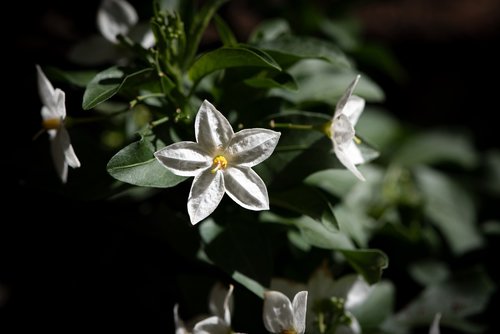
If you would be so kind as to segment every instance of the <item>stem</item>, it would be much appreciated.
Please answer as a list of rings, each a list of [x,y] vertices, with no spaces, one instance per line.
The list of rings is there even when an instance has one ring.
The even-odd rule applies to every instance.
[[[162,93],[151,93],[153,94],[141,95],[143,96],[138,96],[133,100],[130,103],[130,108],[132,108],[140,102],[146,99],[156,97],[164,97],[166,96]]]
[[[273,128],[285,128],[289,129],[306,130],[312,130],[316,128],[312,125],[304,124],[282,123],[277,123],[273,121],[275,120],[271,120],[270,123],[270,127]]]
[[[166,122],[170,119],[168,118],[170,117],[166,116],[162,118],[154,121],[150,122],[150,127],[153,128]]]

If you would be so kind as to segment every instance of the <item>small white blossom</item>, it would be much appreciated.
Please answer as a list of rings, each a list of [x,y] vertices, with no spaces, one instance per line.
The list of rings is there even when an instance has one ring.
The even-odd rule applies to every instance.
[[[109,41],[115,44],[117,43],[117,35],[127,35],[130,29],[138,23],[138,17],[137,13],[131,4],[124,0],[103,0],[97,12],[97,26],[102,35]]]
[[[266,185],[258,175],[251,168],[268,158],[274,151],[281,133],[266,129],[246,129],[234,133],[229,121],[210,103],[206,100],[202,103],[195,120],[195,135],[197,142],[185,141],[172,144],[155,152],[155,158],[174,174],[182,176],[194,176],[187,204],[189,216],[193,225],[207,217],[214,211],[226,193],[238,204],[247,209],[254,210],[269,210],[269,200]]]
[[[37,64],[37,77],[39,94],[43,105],[41,111],[42,121],[42,125],[49,135],[51,144],[51,150],[52,156],[56,170],[63,183],[67,182],[68,165],[74,168],[80,167],[80,163],[75,153],[71,144],[69,135],[64,125],[64,121],[66,117],[65,98],[65,94],[62,90],[54,88],[39,66]]]
[[[266,291],[264,294],[263,319],[265,327],[269,332],[279,334],[302,334],[305,332],[306,324],[307,298],[308,291],[301,291],[296,294],[293,299],[293,302],[284,294],[278,291]]]
[[[333,143],[333,149],[340,162],[358,178],[363,181],[366,180],[356,167],[356,165],[365,162],[360,150],[356,144],[355,132],[354,128],[365,106],[365,100],[357,95],[352,95],[361,75],[357,75],[353,82],[349,85],[344,94],[337,103],[335,111],[330,128],[330,137]]]

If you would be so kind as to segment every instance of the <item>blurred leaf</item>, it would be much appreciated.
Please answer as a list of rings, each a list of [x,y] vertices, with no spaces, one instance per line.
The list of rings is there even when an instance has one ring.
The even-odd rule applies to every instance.
[[[139,186],[143,186],[163,188],[174,186],[186,179],[186,177],[176,176],[158,162],[154,156],[151,144],[144,138],[139,141],[132,143],[121,150],[111,158],[107,165],[107,170],[110,175],[121,181]]]
[[[326,228],[336,231],[339,229],[338,223],[333,213],[331,204],[319,190],[303,185],[295,188],[287,189],[281,192],[270,193],[270,200],[271,204],[285,208],[297,213],[306,215],[324,224]]]
[[[261,220],[265,222],[277,223],[296,227],[300,230],[303,240],[313,246],[324,249],[350,249],[348,250],[354,249],[354,245],[346,235],[339,231],[333,231],[332,229],[328,229],[322,224],[307,216],[302,216],[298,218],[292,218],[282,217],[269,212],[265,212],[261,214]]]
[[[373,289],[363,303],[361,303],[354,307],[350,310],[359,322],[364,330],[366,330],[378,328],[380,324],[392,314],[394,308],[396,288],[390,281],[381,281],[371,287]]]
[[[293,77],[287,73],[281,71],[279,74],[272,76],[262,75],[258,75],[248,79],[244,80],[244,83],[251,87],[258,88],[266,88],[264,89],[273,88],[281,88],[295,91],[299,88]]]
[[[483,183],[485,188],[494,196],[500,196],[500,150],[496,149],[492,149],[486,153],[484,158],[485,162],[485,177]]]
[[[259,297],[263,299],[264,295],[265,289],[261,284],[245,275],[237,271],[236,271],[232,274],[232,278],[236,281],[244,286],[249,290],[251,291]]]
[[[359,134],[382,151],[390,145],[395,143],[399,137],[402,130],[402,128],[396,119],[390,115],[387,111],[371,106],[366,106],[365,109],[356,125],[356,133]]]
[[[241,46],[239,47],[224,47],[202,54],[193,64],[189,71],[189,75],[193,82],[197,83],[200,80],[207,75],[218,70],[235,67],[261,67],[273,69],[280,71],[281,69],[277,63],[267,54],[259,50]]]
[[[341,231],[347,234],[361,247],[367,247],[370,236],[370,231],[374,229],[377,225],[376,221],[365,213],[364,211],[341,204],[334,207],[334,213]]]
[[[380,281],[383,269],[387,268],[388,264],[388,259],[387,255],[380,250],[374,249],[369,249],[351,250],[341,249],[340,252],[344,255],[346,259],[349,263],[358,273],[362,275],[369,284],[373,284]]]
[[[45,70],[46,74],[52,79],[56,81],[64,81],[79,87],[84,87],[96,76],[97,72],[92,70],[78,71],[70,71],[62,70],[54,67],[50,67]]]
[[[333,107],[344,93],[346,89],[360,71],[345,68],[343,69],[336,68],[329,63],[321,60],[310,59],[304,60],[288,69],[288,71],[295,79],[299,87],[298,92],[292,92],[280,89],[273,89],[270,93],[271,96],[278,96],[296,104],[310,102],[321,102],[329,104]],[[362,75],[355,89],[354,94],[359,96],[370,102],[378,102],[383,101],[385,97],[382,89],[366,75]]]
[[[90,81],[84,93],[82,105],[83,109],[88,110],[107,100],[116,94],[123,88],[129,85],[133,85],[143,81],[154,71],[150,68],[143,69],[135,72],[122,68],[114,66],[99,73]]]
[[[215,15],[214,17],[215,21],[215,24],[220,38],[224,46],[230,47],[231,46],[236,46],[238,43],[236,38],[231,30],[231,29],[227,24],[219,15]]]
[[[214,229],[218,225],[208,221],[209,225],[205,227],[206,222],[203,222],[199,230],[209,228],[212,232],[204,231],[201,235],[205,244],[204,250],[211,261],[231,275],[236,275],[241,279],[242,275],[247,276],[265,286],[269,285],[271,276],[272,258],[266,234],[258,228],[254,221],[248,221],[240,216],[237,220],[231,221],[220,229]]]
[[[455,133],[448,133],[441,131],[433,132],[421,133],[404,142],[401,148],[395,155],[394,160],[399,163],[409,166],[420,164],[433,164],[445,162],[452,162],[467,168],[473,168],[477,163],[478,157],[470,141],[463,135]]]
[[[304,180],[305,184],[315,186],[335,196],[342,197],[349,192],[352,187],[359,182],[352,174],[349,170],[345,169],[328,169],[316,172],[310,175]]]
[[[391,333],[405,328],[409,329],[418,326],[429,326],[437,312],[442,314],[441,325],[454,328],[463,332],[474,333],[482,332],[483,326],[475,325],[464,318],[482,312],[487,307],[489,300],[495,289],[495,285],[482,269],[477,268],[456,275],[445,281],[427,287],[417,298],[387,321],[384,325]]]
[[[472,199],[466,191],[460,187],[444,174],[429,168],[423,167],[415,168],[415,175],[418,187],[420,188],[426,201],[424,209],[425,213],[441,231],[455,254],[459,255],[482,246],[483,240],[476,227],[476,210]]]
[[[253,44],[257,44],[262,41],[270,40],[274,40],[278,38],[282,34],[290,33],[291,29],[289,23],[285,19],[279,18],[267,20],[261,23],[255,28],[253,30],[249,38],[249,42]]]
[[[302,37],[290,35],[279,35],[276,39],[270,40],[262,40],[256,45],[270,54],[277,62],[285,67],[289,66],[300,60],[313,58],[326,60],[332,64],[343,67],[349,67],[350,64],[343,52],[334,44],[325,40],[319,39],[312,37]]]
[[[414,280],[423,285],[426,286],[442,282],[449,277],[450,273],[447,267],[444,263],[434,260],[428,259],[430,260],[423,260],[416,262],[410,264],[408,271]]]

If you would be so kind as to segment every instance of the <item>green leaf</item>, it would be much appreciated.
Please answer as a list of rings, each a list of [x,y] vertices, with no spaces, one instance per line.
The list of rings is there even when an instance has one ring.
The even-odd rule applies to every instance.
[[[151,145],[147,140],[143,138],[139,141],[128,145],[111,158],[107,165],[107,170],[110,175],[121,181],[139,186],[155,187],[162,188],[172,187],[186,179],[186,177],[176,176],[158,162],[154,156]]]
[[[308,59],[300,62],[287,70],[296,80],[299,88],[296,92],[292,92],[281,89],[273,89],[270,93],[271,96],[277,96],[285,99],[295,104],[306,103],[316,103],[320,102],[330,104],[333,108],[346,89],[359,72],[358,70],[344,68],[340,69],[325,61],[314,59]],[[367,75],[361,75],[359,82],[355,89],[354,94],[362,97],[369,102],[380,102],[384,100],[385,96],[383,90],[373,81]]]
[[[381,277],[383,269],[387,268],[388,264],[388,258],[386,254],[380,250],[374,249],[363,249],[361,250],[339,250],[345,257],[349,263],[358,273],[362,275],[369,284],[373,284],[379,281]]]
[[[354,315],[361,325],[365,332],[372,332],[366,329],[374,329],[379,327],[383,322],[386,319],[393,313],[396,289],[393,283],[386,281],[382,281],[372,286],[372,290],[364,302],[355,306],[350,310]]]
[[[394,158],[396,162],[409,166],[420,164],[435,164],[445,162],[449,162],[457,164],[467,168],[471,168],[477,165],[478,159],[476,152],[470,141],[464,135],[456,133],[447,133],[443,131],[435,132],[421,133],[407,140],[396,154]]]
[[[269,76],[265,74],[264,75],[260,75],[244,80],[244,83],[251,87],[268,89],[271,88],[281,88],[295,91],[298,89],[298,85],[292,76],[285,72],[281,72],[274,76]]]
[[[253,44],[257,44],[262,41],[269,40],[275,40],[279,36],[283,34],[287,34],[291,33],[291,29],[289,23],[285,19],[281,18],[276,18],[265,21],[254,28],[249,38],[249,42]]]
[[[227,24],[219,15],[215,15],[214,18],[216,27],[222,42],[224,46],[236,46],[238,43],[236,38],[230,28]]]
[[[263,40],[258,43],[257,46],[270,54],[280,64],[284,66],[289,66],[298,61],[304,59],[322,59],[341,67],[350,67],[350,64],[343,52],[334,44],[328,41],[312,37],[301,37],[290,35],[282,35],[272,40]]]
[[[343,249],[350,250],[354,249],[354,245],[350,239],[343,233],[339,231],[335,231],[331,228],[327,228],[319,222],[307,216],[301,216],[297,218],[288,218],[279,216],[269,212],[261,213],[261,220],[265,222],[277,223],[290,226],[294,226],[300,230],[303,240],[313,246],[324,249],[336,250]]]
[[[244,286],[249,290],[251,291],[259,297],[263,299],[264,297],[264,293],[266,289],[258,282],[243,274],[237,271],[236,271],[232,274],[232,278],[236,281]]]
[[[218,70],[235,67],[261,67],[268,68],[280,71],[281,69],[277,63],[268,55],[263,52],[253,49],[245,47],[223,47],[218,49],[208,52],[200,56],[193,64],[189,71],[189,75],[193,82],[197,83],[200,80],[207,75]]]
[[[267,234],[256,225],[254,220],[255,216],[249,217],[239,215],[238,219],[231,220],[227,225],[222,227],[214,223],[212,219],[202,222],[200,228],[200,234],[205,244],[204,250],[209,259],[218,266],[231,275],[242,278],[242,275],[247,276],[265,286],[269,286],[272,264],[272,258],[270,255],[269,242],[267,239]],[[255,290],[255,285],[251,290]]]
[[[79,87],[84,87],[96,76],[97,72],[92,70],[84,71],[67,71],[63,70],[53,67],[48,67],[45,71],[48,76],[56,81],[64,81]]]
[[[426,259],[428,260],[423,260],[410,264],[408,271],[414,280],[425,286],[436,284],[442,282],[450,276],[450,272],[445,263],[430,259]]]
[[[325,225],[328,229],[332,229],[335,231],[339,229],[338,223],[333,213],[332,205],[320,191],[312,187],[302,185],[295,188],[287,189],[283,191],[270,194],[270,200],[271,204],[285,208],[297,213],[304,214]]]
[[[426,201],[425,203],[424,212],[441,231],[455,254],[459,255],[482,246],[484,241],[479,232],[476,225],[476,209],[472,199],[467,192],[445,175],[435,170],[425,167],[415,168],[415,175],[417,184],[421,190]]]
[[[107,100],[119,92],[122,88],[142,82],[154,71],[150,68],[143,69],[135,72],[122,68],[114,66],[99,73],[90,81],[84,93],[82,105],[83,109],[88,110]]]

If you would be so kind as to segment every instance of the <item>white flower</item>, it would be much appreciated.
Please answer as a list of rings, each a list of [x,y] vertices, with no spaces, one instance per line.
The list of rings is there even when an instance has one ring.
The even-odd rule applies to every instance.
[[[57,172],[63,183],[67,182],[68,165],[74,168],[80,167],[80,163],[71,145],[69,135],[64,125],[64,121],[66,117],[65,98],[65,93],[59,89],[55,89],[37,64],[37,77],[39,94],[43,104],[41,111],[42,121],[42,125],[49,135],[51,143],[51,150],[54,163]]]
[[[439,325],[441,317],[441,313],[437,313],[434,318],[430,329],[429,334],[440,334],[440,329]]]
[[[302,334],[305,332],[306,324],[307,298],[308,291],[301,291],[297,293],[291,303],[289,298],[279,291],[266,291],[264,294],[263,321],[266,329],[271,333],[284,334]]]
[[[190,331],[178,315],[178,305],[174,305],[174,320],[176,328],[176,334],[187,334],[191,333],[196,334],[228,334],[233,333],[231,326],[231,316],[233,305],[232,294],[234,287],[230,284],[229,289],[225,289],[221,284],[215,284],[211,291],[209,302],[209,308],[213,316],[205,317],[201,320],[196,322]]]
[[[356,140],[354,128],[364,108],[365,100],[357,96],[352,94],[361,75],[357,75],[353,82],[349,85],[344,94],[337,103],[335,111],[330,128],[330,137],[333,143],[333,148],[336,155],[340,162],[358,178],[363,181],[366,180],[356,167],[355,165],[365,162],[360,150],[357,146],[355,140]]]
[[[238,204],[247,209],[254,210],[264,210],[269,209],[269,200],[266,185],[262,180],[251,168],[268,158],[273,153],[281,133],[266,129],[246,129],[234,133],[229,122],[212,104],[205,100],[202,104],[195,119],[195,134],[197,142],[185,141],[172,144],[155,152],[155,157],[174,174],[182,176],[194,176],[187,204],[191,223],[194,225],[208,216],[214,211],[226,193]]]
[[[137,24],[138,20],[138,16],[135,10],[131,4],[124,0],[103,0],[97,12],[97,26],[102,35],[109,41],[116,44],[117,42],[117,35],[127,35],[131,27]]]

